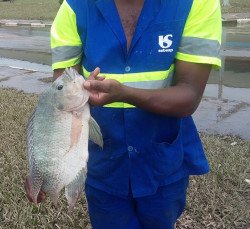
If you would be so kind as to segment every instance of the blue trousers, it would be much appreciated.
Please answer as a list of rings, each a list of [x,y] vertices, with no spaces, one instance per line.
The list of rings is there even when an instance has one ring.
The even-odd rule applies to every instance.
[[[137,198],[133,198],[131,194],[127,197],[121,197],[115,196],[94,188],[86,184],[85,190],[87,199],[89,213],[92,226],[93,229],[173,229],[176,221],[183,211],[185,207],[186,199],[186,190],[188,186],[189,177],[186,177],[173,184],[159,187],[156,193],[153,195]]]

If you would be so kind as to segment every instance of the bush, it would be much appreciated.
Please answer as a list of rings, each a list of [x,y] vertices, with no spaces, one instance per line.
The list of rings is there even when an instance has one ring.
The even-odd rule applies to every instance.
[[[63,2],[63,0],[59,0],[59,3],[62,4]]]

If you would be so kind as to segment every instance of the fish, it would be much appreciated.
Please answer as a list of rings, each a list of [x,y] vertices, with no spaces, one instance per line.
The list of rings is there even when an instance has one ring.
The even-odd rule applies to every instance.
[[[85,78],[72,68],[66,68],[62,75],[55,80],[41,95],[35,108],[29,119],[27,126],[27,148],[28,170],[28,182],[30,186],[31,197],[33,202],[37,203],[38,195],[40,191],[44,192],[52,201],[56,205],[61,191],[64,189],[70,212],[73,209],[83,189],[87,171],[88,151],[88,141],[90,140],[102,147],[103,147],[103,140],[100,128],[96,121],[90,116],[90,109],[88,101],[89,97],[89,92],[83,86]]]

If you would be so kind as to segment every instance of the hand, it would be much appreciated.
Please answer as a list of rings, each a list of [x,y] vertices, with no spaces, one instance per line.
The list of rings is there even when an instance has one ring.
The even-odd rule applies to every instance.
[[[110,103],[118,101],[120,101],[122,88],[122,84],[115,80],[109,79],[103,79],[99,80],[87,80],[84,84],[84,88],[90,92],[89,103],[92,105],[97,106],[101,106]]]
[[[88,79],[84,84],[84,88],[90,92],[89,102],[91,105],[100,106],[117,101],[119,100],[120,90],[122,86],[118,81],[109,79],[105,79],[105,76],[99,76],[100,72],[100,68],[98,66],[94,71],[90,73]]]
[[[31,188],[30,178],[31,177],[27,176],[24,184],[25,192],[26,190],[26,195],[29,201],[34,203],[34,201],[32,197]],[[40,191],[37,197],[37,199],[36,203],[40,203],[40,202],[44,201],[45,197],[46,199],[46,194],[44,192]]]

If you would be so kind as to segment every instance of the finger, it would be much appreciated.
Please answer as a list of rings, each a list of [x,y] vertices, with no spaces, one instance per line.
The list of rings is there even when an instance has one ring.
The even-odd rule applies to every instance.
[[[92,80],[97,78],[98,74],[100,74],[100,69],[101,68],[97,67],[94,69],[95,70],[91,72],[88,78],[88,80]]]
[[[105,76],[97,76],[96,79],[100,81],[103,81],[105,78]]]
[[[90,95],[89,99],[89,103],[93,106],[101,106],[105,104],[105,102],[104,98],[97,96],[99,95],[93,94],[95,95]]]
[[[106,92],[107,90],[106,86],[103,82],[103,81],[92,80],[90,81],[86,81],[84,84],[84,88],[90,91],[102,92]]]

